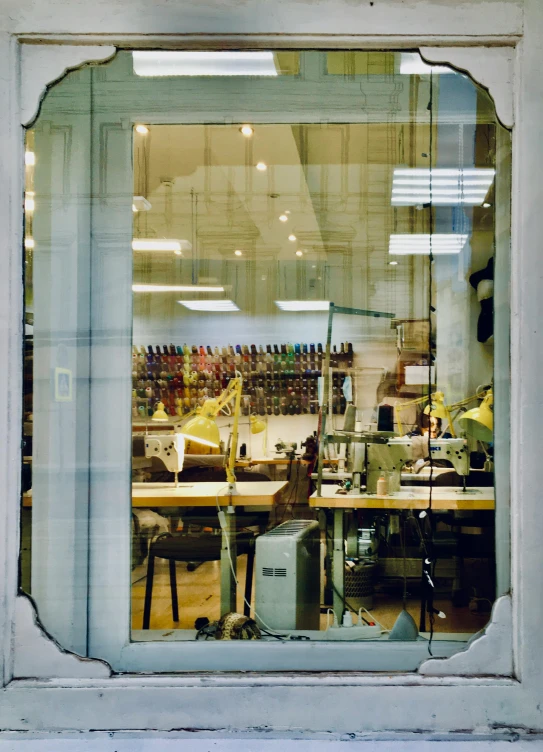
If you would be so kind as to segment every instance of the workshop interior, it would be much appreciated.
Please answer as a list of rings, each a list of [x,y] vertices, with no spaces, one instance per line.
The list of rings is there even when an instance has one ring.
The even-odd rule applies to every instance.
[[[63,627],[93,598],[118,598],[129,613],[132,641],[239,639],[345,641],[467,640],[486,625],[500,588],[496,571],[508,556],[508,538],[497,532],[496,474],[508,472],[506,421],[495,427],[494,403],[508,377],[506,326],[493,296],[507,309],[511,135],[499,122],[491,96],[466,74],[444,65],[431,65],[416,52],[286,51],[272,52],[120,52],[107,64],[74,71],[51,88],[25,138],[25,344],[20,586],[33,599],[43,625],[65,646]],[[125,572],[124,592],[88,578],[84,567],[93,557]]]

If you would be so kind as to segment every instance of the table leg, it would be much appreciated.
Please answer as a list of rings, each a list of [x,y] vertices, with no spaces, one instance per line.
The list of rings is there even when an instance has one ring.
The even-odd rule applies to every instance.
[[[221,586],[220,590],[221,596],[221,604],[220,606],[221,616],[227,613],[236,611],[236,582],[234,576],[237,564],[236,525],[236,516],[234,511],[225,511],[226,525],[222,532],[221,560],[220,565]],[[227,535],[229,540],[230,556],[229,556],[227,544]],[[231,556],[232,567],[230,561]]]
[[[332,575],[334,591],[333,594],[333,608],[339,623],[341,624],[344,608],[344,582],[345,560],[344,535],[344,510],[340,509],[334,509],[333,537],[333,552]]]

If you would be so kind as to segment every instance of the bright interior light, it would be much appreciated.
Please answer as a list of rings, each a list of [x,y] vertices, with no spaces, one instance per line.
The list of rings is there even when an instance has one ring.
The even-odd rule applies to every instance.
[[[398,265],[398,262],[396,261],[390,261],[389,264],[393,266]]]
[[[285,214],[283,214],[279,216],[279,220],[282,222],[287,222],[288,220],[288,216]]]
[[[146,126],[142,124],[139,124],[135,126],[135,130],[140,134],[144,135],[148,134],[149,130]]]
[[[149,211],[152,207],[151,203],[143,196],[133,196],[133,203],[132,205],[133,211]]]
[[[133,292],[190,292],[215,293],[224,292],[224,288],[221,286],[209,286],[187,285],[171,285],[149,284],[133,284],[132,287]]]
[[[468,238],[468,234],[446,234],[441,234],[393,234],[390,235],[389,248],[389,254],[394,255],[429,255],[431,249],[433,255],[450,255],[460,253]]]
[[[488,168],[461,168],[457,169],[445,168],[395,168],[393,176],[392,199],[392,204],[408,206],[429,203],[447,205],[467,204],[474,205],[482,205],[495,176],[495,170]]]
[[[301,250],[297,250],[296,252],[296,256],[300,257],[303,256],[303,251]]]
[[[24,207],[25,211],[30,212],[34,211],[35,207],[35,203],[34,198],[28,197],[29,195],[28,193],[26,199],[25,197]]]
[[[328,311],[330,305],[329,301],[303,301],[291,300],[289,301],[275,301],[276,306],[281,310],[286,311]]]
[[[152,251],[175,252],[181,253],[184,251],[189,251],[193,248],[190,242],[186,240],[170,239],[133,239],[132,244],[133,251]]]
[[[197,300],[180,300],[178,302],[189,310],[200,311],[220,312],[239,311],[239,307],[231,300],[209,300],[205,301]]]
[[[234,253],[234,255],[238,256],[242,256],[243,254],[244,253],[240,250],[235,250]]]
[[[250,137],[254,134],[254,129],[249,125],[243,125],[240,129],[241,133],[246,137]]]
[[[273,53],[269,51],[138,51],[132,53],[134,73],[139,76],[155,77],[160,76],[277,76],[278,72],[275,65]]]
[[[258,162],[256,165],[256,169],[260,171],[265,171],[267,170],[267,166],[266,164],[262,162]]]
[[[430,65],[424,62],[418,53],[406,52],[402,52],[400,58],[400,74],[428,74],[432,73],[437,74],[452,74],[456,71],[446,66],[434,65]]]
[[[483,208],[489,208],[493,205],[492,204],[488,202],[485,202],[482,204]]]
[[[297,240],[297,237],[293,234],[292,234],[288,236],[288,240],[292,242],[293,242]]]
[[[24,244],[26,249],[34,249],[35,245],[35,240],[31,237],[27,237],[25,238],[25,242]]]
[[[35,153],[32,151],[26,151],[25,154],[25,165],[30,166],[36,165],[35,164]]]

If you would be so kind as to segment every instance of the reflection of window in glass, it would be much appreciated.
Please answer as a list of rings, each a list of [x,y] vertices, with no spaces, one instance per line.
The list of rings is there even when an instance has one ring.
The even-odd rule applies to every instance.
[[[462,647],[458,634],[474,633],[486,624],[495,595],[507,590],[504,515],[494,491],[494,469],[504,472],[508,461],[494,435],[494,409],[505,410],[499,382],[507,363],[494,363],[494,341],[502,342],[508,322],[493,330],[493,281],[507,264],[510,135],[497,123],[491,100],[464,75],[425,65],[416,53],[287,51],[274,53],[120,53],[107,67],[107,83],[98,67],[71,74],[48,94],[38,119],[26,136],[26,221],[25,480],[22,577],[46,627],[66,647],[128,669],[155,670],[141,650],[143,641],[162,643],[171,667],[186,665],[197,638],[257,637],[261,646],[294,636],[336,642],[338,650],[352,650],[353,666],[364,668],[364,651],[376,638],[384,652],[391,637],[405,641],[398,668],[415,670],[431,636],[434,655],[448,656]],[[199,657],[197,668],[220,666]]]

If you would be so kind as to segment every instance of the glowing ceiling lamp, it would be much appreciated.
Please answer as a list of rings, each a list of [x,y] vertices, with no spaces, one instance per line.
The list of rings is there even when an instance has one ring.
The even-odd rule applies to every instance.
[[[278,72],[275,65],[273,53],[269,51],[136,51],[132,53],[134,73],[139,76],[149,77],[168,76],[277,76]]]
[[[441,255],[450,255],[459,254],[463,248],[468,238],[467,234],[446,233],[439,234],[391,234],[389,242],[389,255],[429,255],[431,251],[434,256]]]

